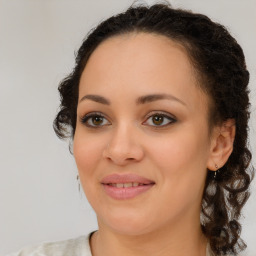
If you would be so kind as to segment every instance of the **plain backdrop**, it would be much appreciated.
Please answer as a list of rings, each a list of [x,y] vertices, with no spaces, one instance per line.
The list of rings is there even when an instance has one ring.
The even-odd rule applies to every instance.
[[[0,256],[28,245],[37,244],[43,241],[50,241],[66,239],[85,234],[97,228],[95,215],[83,194],[79,192],[76,178],[77,172],[74,160],[68,149],[68,143],[60,141],[55,135],[52,128],[52,122],[57,111],[59,103],[59,96],[57,90],[58,83],[72,70],[74,63],[74,53],[80,45],[87,32],[105,18],[122,11],[132,4],[133,0],[0,0],[0,179]],[[176,7],[181,7],[205,14],[214,20],[225,25],[242,46],[247,60],[248,68],[251,74],[250,86],[251,90],[252,114],[250,124],[250,142],[252,151],[255,157],[256,148],[256,0],[250,0],[175,0],[169,1]],[[254,182],[252,188],[252,195],[243,212],[244,217],[242,221],[243,227],[242,236],[246,241],[248,245],[245,255],[250,256],[256,256],[256,187]],[[151,4],[156,1],[146,1]]]

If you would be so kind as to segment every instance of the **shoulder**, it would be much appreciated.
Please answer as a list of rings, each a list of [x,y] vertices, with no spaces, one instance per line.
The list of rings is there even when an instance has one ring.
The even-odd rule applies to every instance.
[[[65,241],[49,242],[43,243],[39,245],[35,246],[32,246],[24,248],[18,252],[16,253],[5,255],[8,256],[71,256],[69,255],[76,256],[91,256],[89,241],[90,234],[86,236],[81,236],[73,239],[63,240]]]

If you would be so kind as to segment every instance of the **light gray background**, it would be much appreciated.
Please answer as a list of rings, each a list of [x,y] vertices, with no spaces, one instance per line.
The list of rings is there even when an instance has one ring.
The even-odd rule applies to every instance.
[[[100,21],[127,8],[134,1],[130,0],[24,0],[0,0],[0,136],[0,255],[16,250],[25,245],[35,244],[44,241],[65,239],[85,234],[97,228],[95,215],[82,194],[78,192],[76,177],[77,173],[75,163],[69,152],[67,143],[59,141],[53,132],[52,123],[58,107],[59,101],[57,90],[57,86],[60,80],[72,70],[74,62],[74,52],[79,46],[86,33]],[[244,49],[251,78],[250,84],[251,90],[252,112],[250,139],[251,146],[254,156],[256,152],[256,21],[256,0],[203,0],[199,1],[191,0],[175,0],[171,3],[176,7],[182,7],[206,14],[215,20],[227,26]],[[256,255],[256,192],[256,186],[254,181],[253,193],[244,211],[244,216],[242,237],[247,241],[248,247],[245,255],[252,256]]]

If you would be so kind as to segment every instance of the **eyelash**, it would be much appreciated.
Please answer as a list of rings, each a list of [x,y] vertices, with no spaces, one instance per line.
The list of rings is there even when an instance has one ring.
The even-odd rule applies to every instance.
[[[80,118],[80,122],[90,128],[95,128],[97,129],[102,127],[102,125],[98,126],[93,125],[89,125],[88,122],[91,118],[95,117],[99,117],[104,118],[106,119],[104,115],[102,113],[98,112],[93,112],[91,113],[90,113]]]
[[[164,112],[158,111],[157,112],[151,113],[147,115],[146,120],[143,124],[151,118],[155,116],[158,116],[163,118],[163,120],[167,119],[170,121],[166,124],[162,125],[149,125],[151,126],[158,129],[161,128],[168,126],[176,122],[177,121],[175,117],[169,115]],[[99,112],[92,112],[80,118],[80,122],[90,128],[94,129],[98,129],[104,126],[107,126],[111,124],[99,125],[88,124],[88,122],[92,120],[93,117],[99,117],[107,120],[103,114]]]

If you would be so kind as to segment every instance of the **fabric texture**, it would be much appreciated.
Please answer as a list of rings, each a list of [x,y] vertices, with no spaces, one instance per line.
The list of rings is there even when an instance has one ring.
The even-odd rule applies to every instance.
[[[27,247],[19,251],[19,252],[6,255],[7,256],[92,256],[90,248],[89,240],[91,234],[90,234],[86,236],[81,236],[76,238],[62,241],[44,243],[40,245]]]
[[[89,242],[91,235],[95,232],[93,232],[86,236],[82,236],[72,239],[62,241],[54,242],[50,242],[44,243],[40,245],[27,247],[19,251],[19,252],[6,255],[7,256],[92,256],[90,248],[90,244]],[[208,243],[206,252],[206,256],[214,256],[211,252],[209,244]]]

